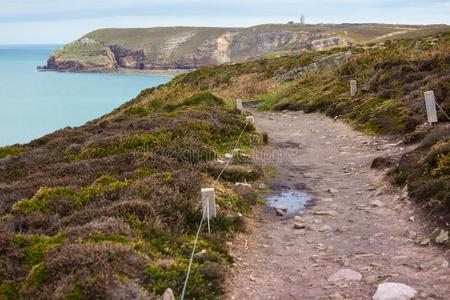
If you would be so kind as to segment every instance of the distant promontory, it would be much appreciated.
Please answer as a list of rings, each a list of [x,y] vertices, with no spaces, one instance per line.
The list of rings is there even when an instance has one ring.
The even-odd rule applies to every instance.
[[[58,50],[49,57],[45,70],[77,72],[112,72],[120,70],[188,70],[213,64],[236,63],[270,55],[279,55],[302,51],[312,51],[341,46],[346,46],[356,43],[380,42],[388,39],[425,34],[442,29],[441,25],[429,26],[389,25],[375,24],[306,25],[302,24],[290,24],[280,25],[272,24],[245,28],[180,27],[164,27],[140,29],[103,29],[94,31],[88,34]]]

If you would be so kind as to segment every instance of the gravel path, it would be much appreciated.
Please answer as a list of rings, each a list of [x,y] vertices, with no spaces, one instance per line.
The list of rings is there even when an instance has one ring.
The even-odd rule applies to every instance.
[[[285,219],[276,217],[272,209],[261,208],[248,218],[249,230],[235,239],[232,244],[232,253],[236,259],[227,295],[228,299],[371,299],[379,283],[386,282],[404,283],[418,290],[417,299],[450,299],[450,269],[447,262],[450,258],[450,252],[435,246],[421,246],[418,242],[424,239],[426,227],[418,208],[386,181],[384,172],[370,169],[373,158],[388,154],[401,155],[406,149],[365,136],[341,122],[336,122],[322,115],[297,112],[279,113],[254,113],[258,130],[269,133],[270,144],[265,150],[277,154],[268,162],[280,173],[270,184],[278,188],[304,188],[313,195],[313,201],[298,217]]]

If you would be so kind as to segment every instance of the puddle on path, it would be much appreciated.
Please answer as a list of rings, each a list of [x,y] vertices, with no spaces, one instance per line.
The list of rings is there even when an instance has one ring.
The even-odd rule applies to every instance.
[[[272,207],[286,207],[287,211],[285,216],[290,216],[294,215],[299,211],[304,208],[304,207],[311,199],[311,195],[303,191],[295,190],[284,190],[277,193],[270,195],[266,197],[267,204]]]

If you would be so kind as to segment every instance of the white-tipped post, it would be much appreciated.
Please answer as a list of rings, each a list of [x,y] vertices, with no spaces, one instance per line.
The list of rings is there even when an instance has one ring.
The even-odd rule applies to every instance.
[[[247,116],[246,119],[246,123],[249,125],[253,125],[255,124],[255,120],[253,116]]]
[[[350,83],[350,91],[351,97],[354,97],[356,95],[357,91],[357,81],[355,80],[351,80]]]
[[[357,84],[356,80],[350,80],[350,96],[355,97],[356,93],[358,90],[358,82]]]
[[[204,218],[206,216],[208,227],[208,232],[211,233],[210,225],[210,221],[211,219],[216,217],[216,209],[215,196],[215,192],[214,188],[203,188],[201,189],[202,199],[202,206],[203,214]]]
[[[431,90],[429,91],[424,92],[425,102],[426,106],[428,123],[434,123],[438,122],[436,106],[435,97],[434,91]]]
[[[243,106],[242,99],[236,99],[236,107],[237,109],[242,111],[243,110]]]

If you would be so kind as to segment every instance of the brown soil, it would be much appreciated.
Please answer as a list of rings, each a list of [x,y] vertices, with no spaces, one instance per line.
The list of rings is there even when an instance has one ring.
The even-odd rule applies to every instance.
[[[450,251],[436,246],[421,246],[418,242],[429,235],[430,229],[419,208],[387,181],[385,172],[370,169],[371,162],[376,156],[399,155],[411,150],[388,144],[396,141],[386,141],[365,136],[345,124],[317,114],[304,114],[300,112],[283,113],[254,113],[258,129],[269,134],[270,145],[266,150],[275,151],[277,159],[265,161],[280,173],[270,184],[277,187],[283,186],[291,188],[303,187],[313,195],[313,201],[300,215],[308,226],[306,230],[293,228],[295,220],[276,217],[272,209],[261,208],[248,218],[249,230],[236,238],[232,245],[232,253],[236,259],[227,297],[231,299],[371,299],[379,283],[388,281],[407,284],[418,290],[418,299],[450,299],[450,269],[440,265],[444,258],[449,260]],[[328,277],[344,267],[362,273],[362,281],[328,282]],[[338,190],[334,194],[329,192],[330,188]],[[290,156],[280,157],[288,151]]]

